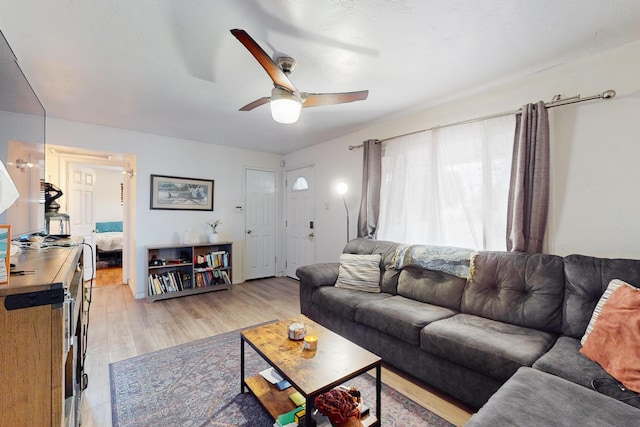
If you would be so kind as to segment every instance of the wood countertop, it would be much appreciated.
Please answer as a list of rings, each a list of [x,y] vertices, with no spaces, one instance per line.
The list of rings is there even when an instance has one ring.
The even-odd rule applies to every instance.
[[[0,297],[17,294],[43,291],[52,289],[59,284],[72,282],[68,279],[74,275],[82,251],[81,238],[67,239],[55,241],[44,248],[23,248],[21,253],[11,258],[11,263],[16,265],[11,271],[25,271],[30,273],[22,275],[10,274],[8,284],[0,284]],[[53,246],[57,244],[66,246]],[[74,295],[75,291],[71,290]]]

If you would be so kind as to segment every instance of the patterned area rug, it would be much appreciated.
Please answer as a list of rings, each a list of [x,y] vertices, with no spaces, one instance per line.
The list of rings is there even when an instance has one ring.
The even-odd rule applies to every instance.
[[[246,426],[250,427],[273,426],[274,422],[256,399],[249,393],[240,393],[240,331],[233,331],[124,360],[110,365],[111,398],[113,427],[144,426],[160,427],[165,426]],[[452,426],[448,422],[383,384],[382,393],[382,426]],[[375,379],[367,373],[349,382],[361,391],[366,404],[371,407],[371,412],[375,414]],[[258,372],[268,367],[258,354],[246,345],[246,373]]]

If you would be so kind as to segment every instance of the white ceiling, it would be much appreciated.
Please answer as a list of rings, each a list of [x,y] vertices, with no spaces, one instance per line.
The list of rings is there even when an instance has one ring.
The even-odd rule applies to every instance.
[[[409,112],[640,39],[640,2],[636,0],[327,0],[1,0],[0,27],[50,117],[65,119],[149,133],[283,154],[361,129],[379,120]],[[299,90],[311,92],[370,91],[368,100],[349,104],[303,109],[299,122],[288,126],[272,122],[268,104],[246,113],[237,110],[254,99],[270,95],[271,80],[249,52],[228,31],[233,28],[243,28],[269,53],[283,51],[297,60],[297,69],[289,76]]]

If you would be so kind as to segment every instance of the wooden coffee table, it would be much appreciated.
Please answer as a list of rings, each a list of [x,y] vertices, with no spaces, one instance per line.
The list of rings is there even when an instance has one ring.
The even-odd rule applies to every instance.
[[[285,379],[306,399],[307,414],[312,413],[313,403],[315,397],[372,369],[376,368],[376,416],[370,415],[361,421],[366,426],[380,426],[381,371],[382,359],[377,356],[307,318],[278,321],[241,331],[241,392],[245,393],[245,386],[253,393],[275,420],[280,414],[289,412],[296,408],[288,396],[295,391],[291,388],[281,391],[258,374],[245,379],[245,342],[251,347]],[[307,335],[316,335],[318,339],[317,350],[304,350],[302,341],[295,341],[288,338],[288,325],[293,320],[305,322]],[[310,416],[305,416],[305,426],[312,426]]]

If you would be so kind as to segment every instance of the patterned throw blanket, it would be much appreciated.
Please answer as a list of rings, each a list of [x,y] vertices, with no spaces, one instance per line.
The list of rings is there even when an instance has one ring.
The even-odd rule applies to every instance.
[[[428,269],[442,272],[466,279],[469,278],[471,259],[477,251],[469,249],[441,246],[419,245],[401,245],[396,248],[393,260],[393,266],[397,269],[401,269],[408,266],[416,266]]]

